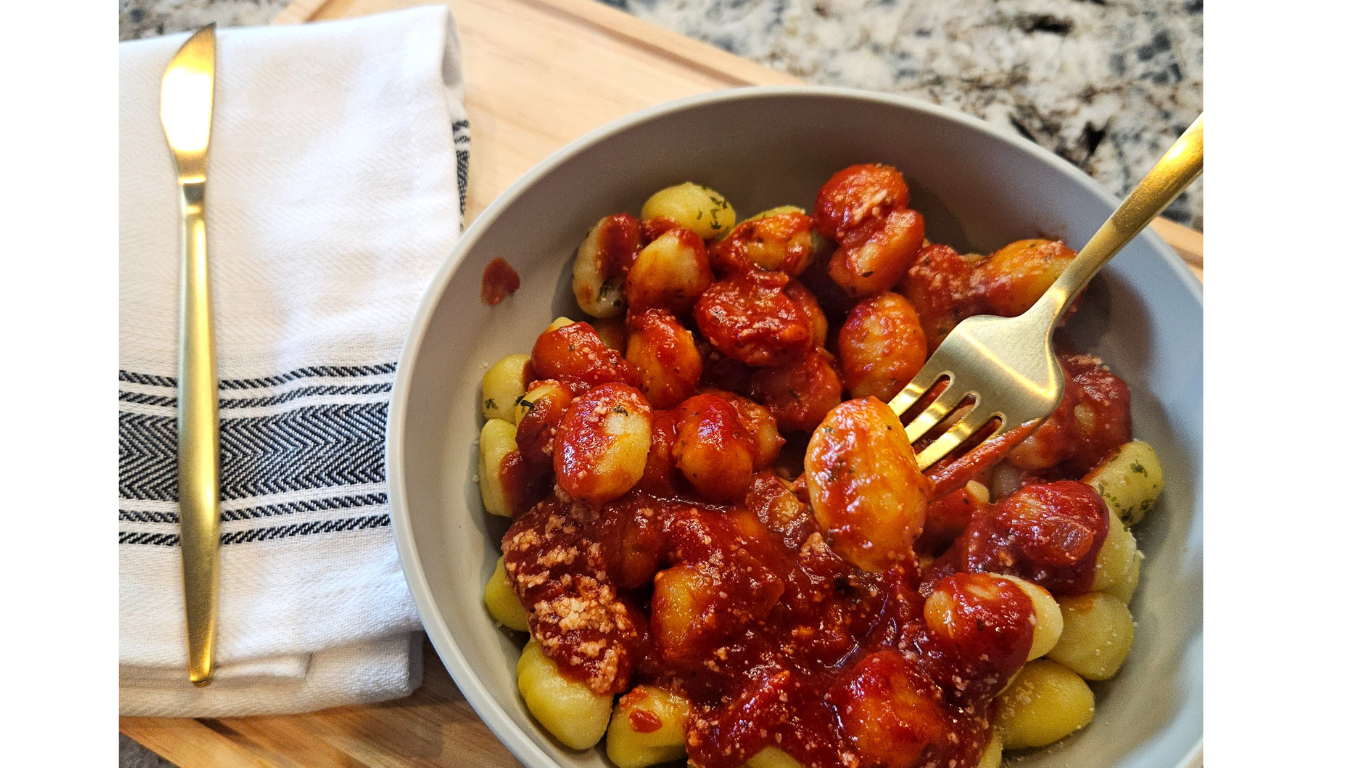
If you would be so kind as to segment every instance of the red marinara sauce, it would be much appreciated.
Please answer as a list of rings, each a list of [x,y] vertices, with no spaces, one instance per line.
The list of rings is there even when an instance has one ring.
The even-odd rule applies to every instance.
[[[709,285],[696,296],[626,306],[627,356],[611,348],[587,322],[555,327],[535,340],[530,365],[538,394],[518,429],[518,451],[531,457],[499,469],[506,486],[523,477],[528,489],[513,501],[518,515],[501,542],[509,582],[526,610],[531,637],[565,676],[581,680],[598,695],[631,695],[639,685],[659,686],[690,702],[685,741],[690,766],[736,768],[767,747],[777,747],[806,768],[968,768],[977,764],[990,736],[996,697],[1025,662],[1034,638],[1034,602],[1012,577],[1025,578],[1060,596],[1088,592],[1109,526],[1109,512],[1093,489],[1073,480],[1130,437],[1129,398],[1125,383],[1092,357],[1065,355],[1069,397],[1038,432],[1019,426],[963,459],[926,475],[926,525],[911,557],[855,565],[836,554],[813,515],[804,474],[792,481],[778,453],[785,440],[803,454],[805,438],[844,397],[840,362],[827,347],[831,330],[862,344],[869,324],[844,318],[858,297],[918,319],[933,346],[962,318],[984,311],[989,298],[1020,299],[1054,261],[1026,248],[1024,262],[963,257],[945,246],[926,246],[899,172],[872,164],[843,170],[823,188],[810,222],[794,214],[742,223],[728,239],[712,245]],[[618,213],[593,229],[597,271],[608,281],[631,276],[643,249],[677,225]],[[1009,455],[1024,486],[994,503],[963,488]],[[633,710],[628,725],[643,734],[663,727],[657,714]],[[626,470],[625,442],[632,446],[630,479],[598,494],[596,481]],[[874,441],[857,440],[831,464],[852,477],[857,449]],[[648,450],[640,426],[624,440],[627,416],[650,420]],[[879,363],[885,352],[869,342],[852,349]],[[812,226],[828,240],[819,255],[809,237]],[[907,301],[882,293],[896,283]]]
[[[498,304],[511,295],[520,287],[520,277],[513,267],[500,256],[490,261],[486,266],[483,272],[481,286],[481,299],[484,304],[492,306]]]
[[[679,493],[665,498],[636,490],[595,510],[554,493],[515,522],[502,542],[510,580],[528,610],[531,634],[565,674],[580,678],[600,693],[620,693],[645,683],[684,693],[693,706],[686,739],[690,761],[704,768],[734,768],[765,747],[774,744],[809,768],[846,768],[885,759],[889,766],[974,765],[989,736],[992,699],[1022,664],[1033,633],[1029,598],[1010,582],[992,574],[959,573],[951,579],[923,579],[913,559],[876,573],[863,572],[836,555],[825,543],[804,504],[769,471],[755,473],[751,490],[739,505],[716,505]],[[927,623],[924,595],[955,607]],[[970,631],[945,634],[955,620]]]

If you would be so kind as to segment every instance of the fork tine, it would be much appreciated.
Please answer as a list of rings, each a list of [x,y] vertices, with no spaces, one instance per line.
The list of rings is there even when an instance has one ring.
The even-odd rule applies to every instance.
[[[931,402],[926,405],[923,411],[905,427],[906,434],[913,444],[927,433],[956,409],[960,401],[964,400],[965,394],[961,386],[956,386],[956,382],[951,379],[948,386]]]
[[[999,412],[988,409],[980,400],[946,432],[916,456],[918,466],[922,471],[946,456],[980,430],[994,417],[1002,416]],[[993,434],[1000,431],[999,425]]]
[[[908,385],[888,402],[889,407],[900,417],[942,379],[948,377],[951,387],[953,379],[952,373],[932,366],[926,363]]]

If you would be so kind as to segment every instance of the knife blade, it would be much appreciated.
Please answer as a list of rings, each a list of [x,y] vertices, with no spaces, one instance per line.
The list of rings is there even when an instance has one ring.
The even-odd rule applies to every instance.
[[[187,627],[188,677],[195,686],[205,686],[213,681],[217,625],[220,517],[220,464],[217,373],[205,214],[208,152],[212,121],[216,57],[215,24],[210,24],[193,34],[177,52],[162,77],[160,120],[176,163],[182,215],[182,250],[177,401],[179,522]]]

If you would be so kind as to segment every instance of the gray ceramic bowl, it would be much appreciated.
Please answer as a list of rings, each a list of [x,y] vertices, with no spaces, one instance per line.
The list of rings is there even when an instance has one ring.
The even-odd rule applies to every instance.
[[[476,711],[519,760],[532,768],[609,765],[600,749],[574,753],[562,748],[532,721],[517,692],[514,667],[521,648],[487,616],[480,594],[499,554],[497,543],[507,524],[483,513],[476,475],[480,380],[486,366],[508,353],[528,352],[537,334],[557,315],[578,316],[568,285],[571,254],[591,224],[607,213],[638,210],[649,193],[688,179],[721,190],[743,216],[779,204],[811,205],[821,182],[846,165],[877,161],[901,168],[910,185],[912,206],[925,214],[929,239],[984,253],[1015,239],[1046,233],[1079,248],[1117,205],[1117,200],[1079,170],[1036,146],[970,117],[916,101],[843,89],[753,88],[706,94],[643,111],[593,132],[548,158],[504,192],[466,232],[437,274],[416,315],[399,366],[389,419],[387,469],[394,526],[405,574],[430,637],[446,666]],[[1025,765],[1184,767],[1202,760],[1202,291],[1189,271],[1151,231],[1133,242],[1102,272],[1069,329],[1079,348],[1101,355],[1132,386],[1135,435],[1153,444],[1164,462],[1168,486],[1161,503],[1135,531],[1147,558],[1132,609],[1138,625],[1133,652],[1118,677],[1097,687],[1097,715],[1089,728],[1020,762]],[[481,270],[494,257],[505,257],[523,277],[520,291],[496,307],[479,302]]]

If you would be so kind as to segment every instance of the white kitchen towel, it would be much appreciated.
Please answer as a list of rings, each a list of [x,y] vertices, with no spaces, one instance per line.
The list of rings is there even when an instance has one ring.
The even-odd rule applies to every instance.
[[[219,366],[223,503],[217,677],[205,690],[189,685],[178,535],[175,420],[180,218],[174,167],[158,118],[160,77],[187,34],[120,45],[120,354],[119,389],[120,711],[127,715],[218,716],[285,713],[401,697],[421,682],[420,622],[400,569],[389,517],[383,450],[387,405],[401,345],[422,292],[460,233],[469,155],[469,127],[463,105],[460,53],[452,19],[446,7],[426,7],[350,21],[218,32],[217,74],[207,188],[207,225]]]

